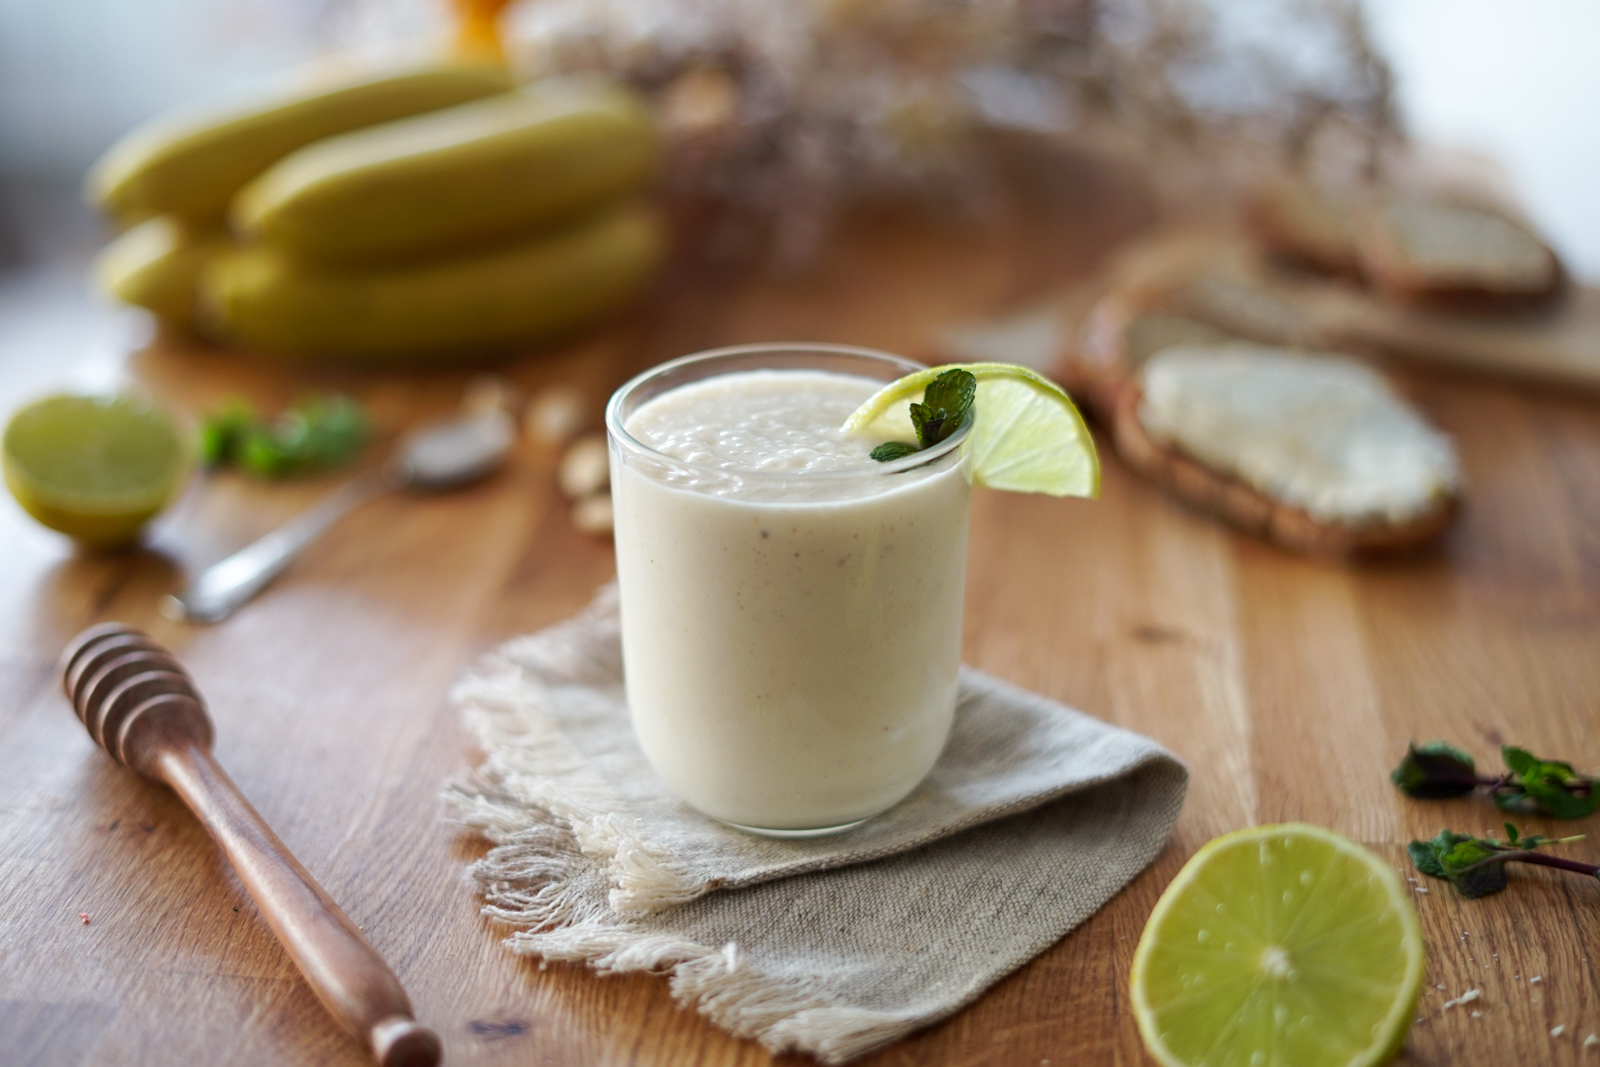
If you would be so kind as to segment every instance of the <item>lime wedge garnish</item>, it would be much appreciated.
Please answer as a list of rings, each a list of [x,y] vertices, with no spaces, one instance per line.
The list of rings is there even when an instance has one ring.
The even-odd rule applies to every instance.
[[[1238,831],[1213,840],[1200,849],[1165,890],[1146,925],[1133,959],[1130,983],[1134,1014],[1147,1050],[1164,1067],[1372,1067],[1396,1054],[1411,1024],[1423,976],[1424,952],[1416,912],[1394,868],[1379,856],[1333,831],[1305,824],[1285,824]]]
[[[129,396],[106,397],[59,395],[39,400],[16,413],[6,427],[0,453],[6,483],[22,508],[41,523],[92,546],[113,546],[134,541],[141,527],[173,498],[186,467],[184,445],[171,419],[149,402]]]
[[[1065,496],[1097,497],[1100,483],[1099,460],[1090,434],[1074,403],[1060,387],[1023,366],[998,363],[951,364],[919,371],[888,384],[853,413],[843,428],[882,441],[917,441],[909,414],[909,404],[922,398],[925,388],[941,373],[958,367],[973,374],[978,384],[974,406],[975,420],[967,446],[975,484],[1001,490]]]

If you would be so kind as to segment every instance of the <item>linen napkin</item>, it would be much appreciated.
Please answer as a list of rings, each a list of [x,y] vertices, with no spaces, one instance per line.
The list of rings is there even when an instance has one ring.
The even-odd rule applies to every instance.
[[[1188,771],[1156,743],[964,667],[952,736],[934,771],[910,798],[855,830],[832,837],[778,840],[746,834],[702,816],[674,797],[653,771],[633,738],[624,694],[616,591],[609,585],[575,618],[505,644],[468,672],[451,694],[486,757],[480,766],[445,789],[453,816],[496,846],[469,870],[485,901],[484,914],[518,929],[503,943],[513,953],[585,963],[603,973],[644,970],[668,974],[675,997],[735,1034],[756,1039],[772,1051],[801,1050],[829,1063],[840,1063],[953,1013],[1086,919],[1159,854],[1183,802]]]

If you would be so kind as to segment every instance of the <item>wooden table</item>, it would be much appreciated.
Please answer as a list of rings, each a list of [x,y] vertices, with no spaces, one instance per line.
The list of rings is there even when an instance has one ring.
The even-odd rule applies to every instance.
[[[159,596],[324,493],[333,479],[267,486],[229,475],[198,482],[138,554],[83,556],[0,500],[0,1046],[5,1064],[362,1064],[362,1048],[332,1026],[198,826],[169,794],[114,765],[87,739],[58,692],[54,658],[77,629],[109,617],[147,627],[187,662],[213,707],[220,759],[273,826],[389,959],[456,1064],[763,1064],[770,1056],[678,1009],[656,977],[599,978],[572,966],[540,967],[502,952],[461,871],[484,847],[441,822],[440,784],[475,758],[444,697],[461,667],[502,640],[568,616],[614,571],[610,545],[575,532],[553,487],[554,453],[526,444],[499,477],[451,496],[379,500],[345,522],[267,593],[223,626],[193,629],[157,615]],[[1409,877],[1403,843],[1439,829],[1499,826],[1484,802],[1411,803],[1390,788],[1386,774],[1409,739],[1449,738],[1491,761],[1502,739],[1595,767],[1600,759],[1600,402],[1434,371],[1401,375],[1408,392],[1459,441],[1473,491],[1462,521],[1435,554],[1358,568],[1305,561],[1225,530],[1141,483],[1108,458],[1103,499],[1093,503],[979,492],[974,505],[965,651],[971,663],[1161,741],[1191,764],[1192,790],[1172,842],[1156,864],[1081,928],[956,1017],[862,1061],[871,1065],[1146,1063],[1127,1002],[1129,956],[1158,893],[1206,838],[1251,824],[1299,818],[1331,826],[1377,849]],[[594,403],[640,366],[719,343],[818,338],[923,354],[936,327],[1024,301],[1083,272],[1148,212],[1116,175],[1078,166],[1056,175],[1045,207],[1013,211],[988,231],[941,230],[892,222],[857,225],[815,278],[778,284],[743,271],[684,266],[632,320],[601,339],[506,367],[520,383],[576,382]],[[1416,895],[1430,947],[1428,982],[1404,1061],[1437,1064],[1600,1063],[1582,1039],[1600,1028],[1600,886],[1522,873],[1502,896],[1463,902],[1439,882]],[[363,378],[301,374],[167,339],[129,358],[128,369],[174,407],[194,413],[238,392],[273,405],[311,384],[354,389],[389,431],[456,403],[465,374]],[[0,406],[5,410],[73,372],[86,308],[78,301],[41,313],[12,284],[0,306]],[[1483,993],[1468,1009],[1444,1002],[1474,987]]]

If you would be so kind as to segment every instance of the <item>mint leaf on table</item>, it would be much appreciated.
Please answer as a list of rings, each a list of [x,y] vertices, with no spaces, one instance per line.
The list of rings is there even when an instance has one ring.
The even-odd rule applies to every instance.
[[[370,435],[370,424],[364,409],[358,402],[340,393],[304,397],[272,421],[263,420],[246,402],[235,400],[204,421],[201,431],[201,452],[208,466],[232,464],[260,477],[273,478],[330,470],[348,464],[361,451]]]
[[[1434,865],[1441,873],[1435,876],[1449,880],[1464,897],[1475,898],[1503,890],[1508,883],[1504,859],[1494,862],[1496,855],[1505,851],[1494,839],[1479,839],[1442,829],[1433,840],[1427,843],[1432,852]]]
[[[1481,788],[1487,789],[1497,807],[1508,813],[1545,813],[1558,818],[1580,818],[1600,811],[1600,791],[1595,780],[1580,774],[1569,763],[1544,760],[1514,746],[1502,746],[1502,756],[1509,770],[1498,777],[1478,776],[1472,756],[1440,740],[1421,745],[1411,744],[1400,764],[1391,773],[1391,781],[1404,793],[1415,798],[1438,799],[1462,796]]]
[[[1509,883],[1506,865],[1514,861],[1566,870],[1600,880],[1600,867],[1540,853],[1534,850],[1546,845],[1567,843],[1583,839],[1582,835],[1553,840],[1539,835],[1520,836],[1512,823],[1505,823],[1509,841],[1503,843],[1493,838],[1478,838],[1444,829],[1429,841],[1411,841],[1407,850],[1416,868],[1426,875],[1450,881],[1463,896],[1474,898],[1502,891]]]
[[[1436,878],[1447,878],[1445,871],[1435,852],[1435,845],[1448,831],[1441,831],[1439,837],[1427,842],[1414,840],[1406,847],[1415,867],[1423,873]]]
[[[1501,810],[1509,812],[1544,811],[1557,818],[1579,818],[1595,813],[1600,807],[1600,789],[1596,789],[1595,781],[1578,774],[1569,763],[1543,760],[1519,748],[1503,745],[1502,755],[1510,772],[1507,782],[1494,792],[1494,801]]]
[[[242,442],[254,429],[260,420],[252,405],[240,398],[232,398],[218,411],[209,416],[203,421],[200,432],[199,454],[202,465],[208,469],[228,465],[235,461]]]
[[[1391,773],[1391,779],[1398,788],[1409,796],[1426,799],[1437,799],[1460,796],[1470,793],[1482,783],[1476,772],[1475,763],[1470,755],[1442,741],[1432,741],[1419,746],[1412,742],[1405,758]]]

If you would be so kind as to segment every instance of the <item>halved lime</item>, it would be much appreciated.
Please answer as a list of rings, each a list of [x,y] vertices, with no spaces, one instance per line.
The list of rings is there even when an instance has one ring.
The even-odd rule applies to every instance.
[[[1379,856],[1331,830],[1293,823],[1237,831],[1207,843],[1182,869],[1158,901],[1135,952],[1130,980],[1133,1009],[1146,1048],[1165,1067],[1366,1067],[1384,1063],[1398,1051],[1411,1023],[1423,976],[1424,952],[1416,912],[1395,870]]]
[[[872,396],[845,423],[844,429],[883,440],[915,442],[917,438],[909,416],[909,403],[920,400],[926,387],[940,374],[956,367],[971,372],[979,383],[974,404],[975,420],[968,445],[974,483],[996,489],[1064,496],[1097,497],[1100,483],[1100,466],[1092,438],[1076,406],[1060,387],[1025,367],[999,363],[971,363],[928,368],[894,381]]]
[[[144,524],[168,503],[178,488],[186,466],[184,445],[171,419],[152,403],[134,396],[53,395],[17,411],[5,429],[0,456],[6,483],[23,509],[45,525],[89,545],[110,547],[133,541]]]

